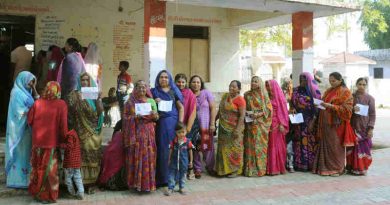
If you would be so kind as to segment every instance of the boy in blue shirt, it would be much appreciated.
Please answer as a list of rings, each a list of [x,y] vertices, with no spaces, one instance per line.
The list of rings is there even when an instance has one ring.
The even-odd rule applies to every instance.
[[[179,193],[186,194],[184,187],[188,168],[192,168],[192,163],[193,155],[192,150],[193,146],[190,140],[187,140],[186,135],[186,126],[182,122],[178,122],[175,129],[176,131],[176,136],[170,144],[170,151],[168,165],[169,163],[168,186],[168,190],[164,193],[167,197],[172,194],[176,183],[180,184],[179,185]]]

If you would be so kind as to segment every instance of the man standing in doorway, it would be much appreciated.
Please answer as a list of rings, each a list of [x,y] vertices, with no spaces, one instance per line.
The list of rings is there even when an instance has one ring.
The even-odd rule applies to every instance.
[[[27,50],[23,43],[20,42],[17,46],[11,53],[11,72],[13,72],[13,81],[14,81],[17,75],[22,71],[29,71],[31,66],[32,58],[32,52]]]

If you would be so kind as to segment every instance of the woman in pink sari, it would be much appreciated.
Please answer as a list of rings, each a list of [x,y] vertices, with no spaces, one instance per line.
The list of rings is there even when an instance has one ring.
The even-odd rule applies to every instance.
[[[196,106],[197,104],[196,97],[192,91],[188,88],[187,83],[187,78],[185,74],[180,73],[175,76],[175,83],[182,93],[184,101],[184,115],[183,122],[186,126],[187,132],[187,136],[191,141],[192,135],[190,134],[195,121],[196,115]],[[193,173],[192,161],[189,162],[189,168],[188,166],[189,172],[188,179],[192,180],[196,177]]]
[[[278,84],[275,80],[266,81],[266,88],[270,97],[273,109],[272,122],[270,131],[269,136],[268,148],[267,171],[267,175],[273,175],[284,174],[286,171],[285,164],[286,166],[286,149],[285,136],[288,132],[289,128],[289,123],[287,107],[287,102],[283,93],[283,92]]]

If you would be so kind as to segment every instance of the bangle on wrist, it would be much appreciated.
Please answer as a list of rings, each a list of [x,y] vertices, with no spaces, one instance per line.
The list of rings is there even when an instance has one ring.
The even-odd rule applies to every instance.
[[[39,99],[40,97],[40,95],[36,95],[35,94],[34,99]]]

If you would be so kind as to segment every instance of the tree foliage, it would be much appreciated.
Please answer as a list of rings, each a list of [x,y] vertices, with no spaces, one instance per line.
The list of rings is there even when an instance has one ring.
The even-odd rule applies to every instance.
[[[361,25],[364,30],[364,39],[371,49],[381,49],[390,48],[390,34],[389,30],[390,18],[390,0],[366,0],[364,3],[361,18],[360,16]]]

